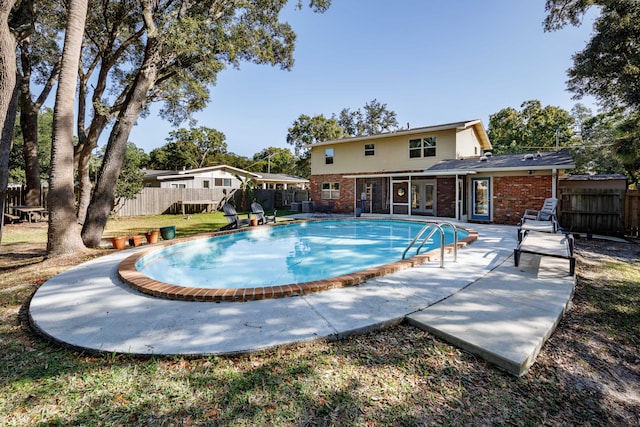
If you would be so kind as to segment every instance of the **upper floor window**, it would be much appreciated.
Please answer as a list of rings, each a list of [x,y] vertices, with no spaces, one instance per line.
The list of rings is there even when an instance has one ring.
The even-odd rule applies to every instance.
[[[333,164],[334,162],[334,149],[332,148],[328,148],[326,149],[325,150],[325,164]]]
[[[375,154],[375,144],[365,144],[364,149],[364,155],[367,156],[374,156]]]
[[[436,137],[427,137],[423,138],[413,139],[409,140],[409,157],[411,158],[432,157],[436,155]]]

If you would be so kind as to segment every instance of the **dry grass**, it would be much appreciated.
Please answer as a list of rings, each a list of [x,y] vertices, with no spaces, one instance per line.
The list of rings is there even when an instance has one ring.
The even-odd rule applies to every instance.
[[[572,310],[567,314],[526,377],[517,379],[419,329],[403,325],[378,332],[354,336],[344,341],[307,343],[242,357],[176,358],[140,358],[107,354],[98,357],[67,350],[36,336],[29,327],[25,311],[30,297],[42,282],[70,266],[109,250],[90,251],[78,258],[44,260],[44,243],[20,242],[18,238],[0,251],[0,369],[1,375],[0,425],[112,425],[116,426],[267,425],[291,426],[318,425],[376,426],[381,425],[638,425],[640,421],[640,360],[638,354],[640,329],[640,252],[638,245],[592,241],[578,241],[578,282]],[[5,236],[15,231],[5,227]]]

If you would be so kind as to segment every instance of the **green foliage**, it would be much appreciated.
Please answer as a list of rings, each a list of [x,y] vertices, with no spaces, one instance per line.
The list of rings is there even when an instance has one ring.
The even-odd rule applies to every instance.
[[[621,160],[617,154],[614,145],[618,120],[614,114],[600,114],[592,117],[590,110],[586,110],[581,106],[577,106],[571,111],[576,121],[579,125],[573,143],[575,147],[571,151],[576,167],[571,174],[604,174],[625,173]]]
[[[53,110],[50,108],[45,108],[39,113],[38,126],[38,158],[40,166],[40,175],[43,180],[48,180],[50,168],[51,148],[51,142],[53,115]],[[10,156],[9,165],[10,163],[9,181],[13,183],[25,183],[25,163],[23,153],[23,145],[22,130],[17,122],[14,131],[14,141]]]
[[[588,95],[593,95],[605,106],[612,108],[626,105],[636,110],[640,109],[640,56],[637,51],[640,40],[640,2],[633,0],[547,0],[546,7],[548,14],[545,20],[545,30],[550,31],[557,30],[567,25],[579,26],[586,11],[597,6],[599,14],[594,23],[593,34],[585,49],[573,55],[573,65],[568,71],[569,76],[568,87],[578,98]]]
[[[398,123],[396,113],[387,109],[387,105],[379,102],[375,99],[370,102],[366,103],[362,110],[351,111],[348,107],[344,109],[336,116],[335,114],[331,117],[336,120],[343,129],[345,135],[352,136],[373,135],[388,131],[398,127]]]
[[[592,116],[590,111],[579,105],[573,111],[574,118],[579,125],[573,141],[572,153],[576,166],[572,173],[577,174],[625,174],[631,182],[638,182],[640,178],[640,114],[631,114],[620,109]]]
[[[133,199],[142,192],[144,172],[143,166],[148,163],[149,159],[147,154],[133,143],[129,142],[127,146],[125,154],[125,160],[118,179],[115,192],[115,201],[114,211],[128,199]],[[96,162],[99,163],[105,153],[101,153],[92,164],[92,170],[96,167]]]
[[[251,165],[249,170],[259,172],[263,172],[281,174],[289,174],[296,175],[298,171],[297,170],[296,159],[289,149],[274,147],[269,147],[254,155],[253,159],[255,163]]]
[[[294,121],[292,127],[288,128],[287,143],[294,146],[296,155],[302,158],[307,158],[309,151],[306,146],[316,143],[331,140],[342,138],[344,132],[335,118],[327,118],[323,115],[317,115],[313,117],[303,114]]]
[[[640,183],[640,113],[634,113],[625,117],[623,121],[619,124],[618,129],[619,135],[614,146],[615,150],[622,160],[623,165],[627,175],[636,185]]]
[[[308,162],[309,151],[306,146],[321,142],[338,139],[347,136],[373,135],[393,129],[398,127],[396,113],[387,109],[387,105],[375,100],[366,103],[363,109],[352,111],[348,108],[344,108],[339,114],[333,114],[330,119],[321,114],[311,117],[304,114],[300,115],[288,130],[287,142],[295,147],[295,154],[300,158],[298,169],[301,176],[308,176],[310,172]]]
[[[153,169],[178,170],[184,168],[190,169],[197,168],[219,164],[223,154],[226,154],[227,146],[225,140],[225,135],[221,132],[211,128],[203,126],[189,129],[181,128],[171,132],[167,139],[168,143],[163,146],[153,150],[150,154],[150,160],[149,167]]]
[[[248,173],[243,177],[235,173],[234,176],[240,183],[239,189],[241,193],[241,209],[246,212],[248,204],[247,202],[252,199],[254,191],[256,187],[256,182],[251,178]]]
[[[548,106],[543,108],[539,100],[530,100],[523,103],[520,111],[510,107],[505,108],[490,116],[488,134],[493,146],[495,154],[517,153],[522,152],[553,149],[556,145],[556,137],[558,138],[559,146],[564,147],[569,145],[574,133],[573,128],[574,120],[568,112],[558,107]]]

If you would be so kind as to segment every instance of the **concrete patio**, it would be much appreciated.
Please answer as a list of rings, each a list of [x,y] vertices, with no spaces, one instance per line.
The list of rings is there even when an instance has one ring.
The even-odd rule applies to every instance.
[[[526,373],[546,340],[552,333],[571,300],[574,284],[566,260],[523,254],[518,268],[513,264],[513,250],[517,244],[516,227],[472,224],[481,236],[478,241],[458,251],[458,261],[454,263],[451,255],[446,255],[444,268],[436,261],[368,281],[362,285],[293,297],[258,301],[213,303],[176,301],[156,298],[137,292],[118,279],[117,264],[136,249],[120,251],[91,261],[58,275],[42,285],[32,299],[29,312],[31,322],[35,329],[60,344],[81,350],[156,355],[226,355],[257,351],[291,343],[320,339],[338,339],[350,334],[382,328],[405,321],[430,332],[465,350],[475,353],[514,375]]]

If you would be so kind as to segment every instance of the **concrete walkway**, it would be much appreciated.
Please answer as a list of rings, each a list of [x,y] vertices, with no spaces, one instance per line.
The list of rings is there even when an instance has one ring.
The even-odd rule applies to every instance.
[[[88,262],[54,277],[41,286],[32,299],[29,312],[32,325],[43,334],[64,345],[85,350],[142,354],[224,355],[254,351],[307,340],[339,338],[354,333],[376,329],[406,321],[425,329],[466,350],[476,353],[515,375],[522,375],[535,360],[537,353],[556,325],[570,301],[575,279],[568,275],[568,261],[523,254],[519,268],[514,267],[512,255],[517,240],[515,227],[473,224],[480,236],[478,241],[458,252],[458,262],[453,264],[452,255],[447,255],[444,269],[436,261],[369,281],[363,285],[288,298],[244,302],[203,303],[160,299],[139,293],[117,279],[117,264],[133,250],[120,251]]]

